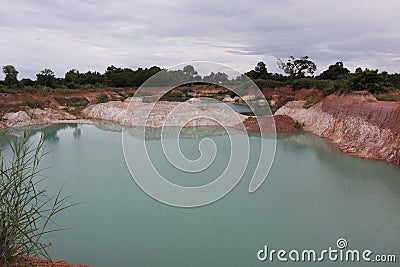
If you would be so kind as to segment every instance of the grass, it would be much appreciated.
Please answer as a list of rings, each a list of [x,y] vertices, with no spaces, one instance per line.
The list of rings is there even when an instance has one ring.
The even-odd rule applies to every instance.
[[[50,258],[47,250],[49,245],[41,242],[43,236],[51,232],[61,230],[60,227],[51,228],[53,217],[60,212],[74,205],[66,205],[67,197],[61,197],[62,187],[54,197],[50,197],[47,191],[47,187],[42,185],[46,178],[41,175],[42,169],[38,168],[42,157],[46,155],[43,150],[44,138],[42,135],[37,145],[29,142],[26,132],[22,141],[16,141],[9,144],[12,157],[6,155],[0,150],[0,254],[0,266],[9,266],[19,257],[30,255],[40,257]]]
[[[80,97],[69,97],[71,98],[61,97],[55,96],[54,98],[60,105],[64,106],[73,107],[77,107],[86,106],[90,103],[89,102],[86,98]]]
[[[104,103],[108,101],[108,96],[104,94],[97,96],[96,101],[97,104],[102,103]]]
[[[376,94],[374,95],[378,101],[400,101],[400,95],[387,95],[385,94],[379,95]]]
[[[28,106],[33,109],[34,109],[38,108],[43,110],[45,108],[45,104],[40,100],[37,99],[33,102],[31,102],[27,101],[26,104]]]

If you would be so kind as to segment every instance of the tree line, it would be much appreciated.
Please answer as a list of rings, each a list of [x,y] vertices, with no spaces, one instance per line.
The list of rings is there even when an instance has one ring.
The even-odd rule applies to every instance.
[[[272,88],[284,86],[290,86],[295,89],[316,87],[323,90],[326,95],[339,90],[367,90],[373,93],[380,93],[400,88],[400,73],[390,74],[384,71],[357,68],[353,73],[344,66],[343,62],[336,62],[318,75],[314,76],[318,66],[307,56],[297,58],[290,56],[287,60],[277,59],[277,65],[286,74],[270,73],[265,63],[261,61],[254,68],[245,74],[254,81],[258,86],[263,88],[267,87]],[[36,80],[25,78],[18,80],[19,73],[13,65],[2,66],[2,71],[4,75],[4,80],[0,80],[0,87],[12,89],[29,88],[33,89],[43,87],[56,89],[72,89],[81,90],[94,88],[117,87],[139,87],[152,76],[162,70],[159,66],[155,66],[148,68],[139,68],[135,70],[128,68],[120,68],[113,65],[107,67],[104,73],[89,71],[82,73],[75,69],[71,69],[61,78],[56,77],[51,69],[46,68],[36,74]],[[192,65],[187,65],[181,70],[168,71],[168,78],[172,85],[181,80],[195,80],[213,84],[234,84],[244,79],[241,77],[229,77],[226,73],[217,72],[201,77]]]
[[[368,91],[371,93],[382,93],[400,90],[400,73],[389,74],[387,71],[380,72],[376,70],[358,68],[353,72],[346,68],[342,62],[337,62],[333,64],[316,76],[314,74],[317,68],[316,64],[306,56],[299,58],[295,58],[292,56],[285,61],[278,59],[278,67],[282,69],[286,75],[268,72],[267,67],[264,62],[259,62],[254,69],[245,74],[254,80],[259,87],[269,87],[271,88],[285,86],[290,86],[294,89],[309,88],[317,88],[323,90],[326,95],[339,90],[344,91]]]

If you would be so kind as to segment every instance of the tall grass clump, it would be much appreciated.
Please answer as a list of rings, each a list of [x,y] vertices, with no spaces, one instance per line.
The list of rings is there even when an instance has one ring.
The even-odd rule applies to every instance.
[[[46,187],[42,185],[46,178],[41,174],[42,170],[39,166],[42,157],[46,155],[43,148],[44,140],[43,135],[37,144],[28,141],[26,132],[23,139],[15,142],[8,142],[12,155],[6,156],[0,149],[0,262],[0,266],[9,266],[19,258],[26,256],[32,256],[50,258],[47,249],[49,245],[42,243],[41,239],[45,234],[62,229],[55,225],[52,220],[54,216],[63,210],[71,206],[66,204],[67,197],[61,197],[62,187],[54,197],[50,197]]]

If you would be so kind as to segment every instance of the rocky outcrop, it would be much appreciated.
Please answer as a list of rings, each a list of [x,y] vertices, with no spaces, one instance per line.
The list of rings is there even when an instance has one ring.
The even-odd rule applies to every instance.
[[[127,126],[144,126],[158,128],[165,126],[187,127],[194,126],[213,126],[222,125],[228,127],[232,127],[245,120],[247,116],[237,113],[230,109],[225,109],[217,107],[196,105],[194,102],[190,103],[184,102],[172,102],[160,101],[156,103],[142,103],[137,101],[131,102],[122,102],[112,101],[106,103],[98,104],[90,106],[82,110],[82,115],[88,118],[112,121],[119,124]]]
[[[185,128],[199,126],[220,126],[253,132],[270,132],[275,130],[275,126],[278,132],[291,132],[296,131],[293,120],[287,116],[266,116],[258,117],[258,120],[253,117],[242,115],[228,108],[223,108],[216,106],[205,105],[201,101],[177,102],[168,102],[162,101],[155,103],[144,103],[138,98],[125,100],[124,102],[114,101],[92,105],[82,110],[81,114],[85,119],[81,119],[62,110],[48,109],[32,109],[24,111],[12,112],[5,114],[0,122],[0,129],[23,126],[64,123],[76,123],[99,124],[106,121],[114,123],[114,125],[133,126],[143,126],[155,128],[161,128],[165,126],[180,127]]]
[[[81,111],[83,116],[89,119],[106,120],[122,125],[129,126],[145,126],[155,128],[160,128],[165,126],[182,127],[205,126],[221,126],[255,132],[270,132],[276,129],[281,132],[291,132],[296,131],[293,120],[286,116],[280,116],[276,117],[270,116],[266,116],[260,117],[258,121],[253,117],[246,116],[233,111],[233,110],[216,106],[207,106],[201,105],[198,101],[180,102],[170,102],[162,101],[155,103],[143,103],[139,101],[132,101],[128,100],[124,102],[109,102],[90,106]]]
[[[305,101],[297,101],[289,102],[275,113],[277,115],[285,115],[289,116],[300,123],[304,123],[304,130],[317,135],[330,139],[337,144],[338,148],[346,153],[365,158],[383,160],[400,165],[400,102],[385,102],[377,101],[375,97],[366,92],[356,92],[349,95],[331,95],[325,98],[321,101],[308,109],[303,108]]]
[[[13,113],[8,113],[3,116],[0,122],[0,130],[5,128],[22,126],[33,125],[47,124],[64,123],[73,122],[80,123],[84,123],[88,122],[84,120],[79,120],[74,116],[64,111],[60,110],[46,109],[43,110],[39,109],[32,109],[25,111],[20,111]]]

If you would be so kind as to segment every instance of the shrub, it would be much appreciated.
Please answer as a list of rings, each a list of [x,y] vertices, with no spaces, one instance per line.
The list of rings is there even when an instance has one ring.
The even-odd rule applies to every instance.
[[[303,108],[307,108],[306,109],[312,106],[315,102],[315,100],[311,98],[307,98],[303,106]]]
[[[186,99],[186,95],[182,94],[180,91],[169,91],[160,98],[161,101],[176,101],[181,102],[185,100]]]
[[[108,101],[108,96],[104,94],[97,96],[96,101],[96,103],[104,103]]]
[[[294,123],[294,126],[297,130],[302,131],[305,125],[305,124],[304,122],[300,122],[296,120]]]
[[[54,98],[60,105],[64,106],[75,107],[79,107],[86,106],[90,103],[89,102],[86,98],[82,97],[82,98],[77,97],[73,97],[67,98],[55,96]]]
[[[294,90],[316,88],[321,90],[327,86],[329,82],[325,80],[319,80],[312,78],[300,78],[302,79],[297,79],[293,80],[288,84],[291,85]]]
[[[256,79],[254,81],[259,88],[272,88],[281,87],[285,85],[284,82],[273,80]]]
[[[30,102],[28,101],[27,100],[26,105],[33,109],[37,108],[42,109],[46,108],[45,107],[45,104],[40,100],[36,99],[34,102]]]

